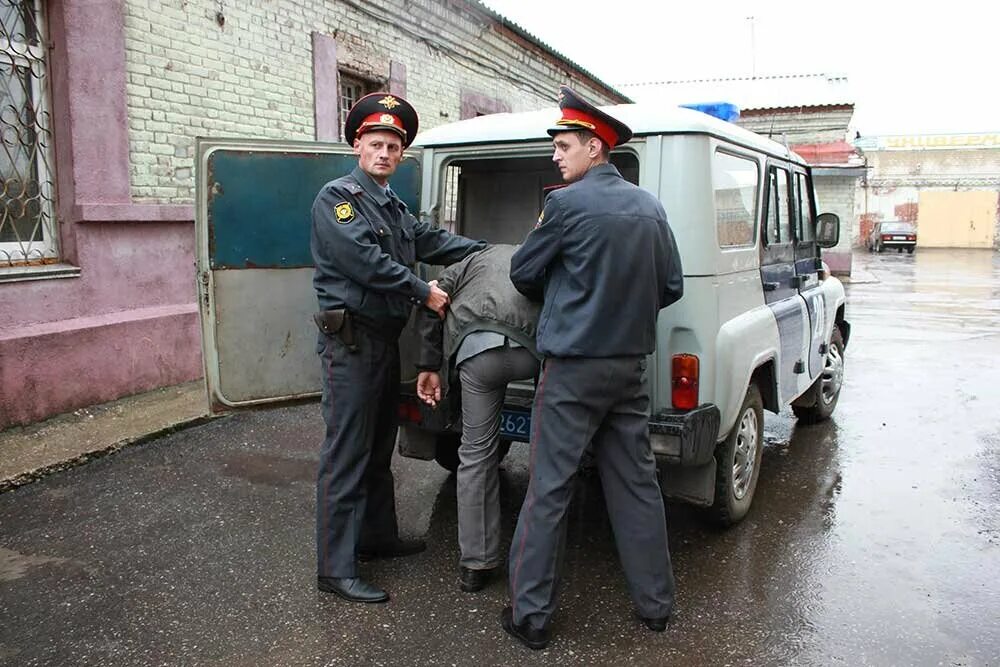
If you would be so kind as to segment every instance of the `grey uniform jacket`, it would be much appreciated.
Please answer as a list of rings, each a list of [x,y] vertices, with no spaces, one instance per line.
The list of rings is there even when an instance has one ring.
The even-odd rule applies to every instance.
[[[512,258],[510,278],[519,291],[534,299],[544,299],[537,335],[538,351],[546,357],[608,357],[650,354],[655,346],[655,326],[658,311],[681,298],[683,291],[683,274],[677,248],[661,203],[651,194],[624,180],[614,165],[604,164],[591,168],[582,179],[548,194],[539,223]]]
[[[440,229],[433,229],[425,222],[418,221],[401,201],[391,198],[359,167],[350,174],[328,183],[319,191],[312,208],[311,250],[316,269],[313,281],[321,310],[344,308],[376,320],[407,321],[413,304],[423,304],[430,291],[429,285],[414,274],[413,269],[417,260],[433,264],[450,264],[485,246],[484,242],[471,240]]]
[[[444,360],[451,360],[466,336],[474,331],[489,331],[503,334],[538,356],[535,346],[535,336],[540,307],[517,291],[509,279],[510,260],[517,246],[499,244],[490,246],[445,269],[439,277],[439,286],[451,296],[451,303],[444,322],[435,314],[425,310],[419,314],[418,325],[421,341],[417,364],[420,370],[439,370]]]

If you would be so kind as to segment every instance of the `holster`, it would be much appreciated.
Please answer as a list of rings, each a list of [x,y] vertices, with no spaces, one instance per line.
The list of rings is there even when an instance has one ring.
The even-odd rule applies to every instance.
[[[355,331],[350,312],[344,309],[336,309],[317,312],[313,317],[316,324],[320,331],[331,336],[336,335],[352,353],[357,351],[357,343],[355,335]]]

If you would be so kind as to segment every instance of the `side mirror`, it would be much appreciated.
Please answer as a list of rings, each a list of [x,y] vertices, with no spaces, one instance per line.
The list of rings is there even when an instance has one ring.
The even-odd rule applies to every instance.
[[[817,244],[822,248],[831,248],[836,246],[839,242],[840,223],[839,216],[833,213],[822,213],[817,218]]]

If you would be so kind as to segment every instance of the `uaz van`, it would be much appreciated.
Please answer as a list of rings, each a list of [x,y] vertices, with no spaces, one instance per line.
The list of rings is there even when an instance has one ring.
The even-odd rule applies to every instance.
[[[659,314],[656,350],[650,358],[651,407],[650,431],[665,494],[705,507],[714,519],[726,525],[740,520],[749,509],[757,483],[763,443],[763,410],[777,412],[789,404],[800,421],[813,422],[828,419],[836,406],[843,379],[844,352],[849,336],[843,285],[825,269],[819,249],[837,244],[840,222],[834,214],[817,215],[810,166],[784,146],[698,111],[637,104],[604,108],[632,128],[636,137],[610,156],[625,178],[656,195],[662,201],[681,253],[685,279],[683,298]],[[310,206],[322,184],[352,170],[357,161],[347,145],[238,140],[199,140],[198,149],[197,243],[206,382],[214,412],[315,395],[321,386],[311,316],[316,309],[309,244]],[[500,243],[521,243],[542,210],[545,188],[562,180],[551,161],[551,139],[545,131],[559,114],[555,108],[536,112],[495,114],[445,125],[420,134],[391,181],[394,191],[427,221],[468,236]],[[447,400],[434,410],[417,401],[414,390],[416,338],[411,326],[401,338],[402,367],[400,453],[454,467],[461,420],[457,400]],[[500,424],[506,443],[528,441],[534,383],[524,382],[511,385]],[[435,275],[433,266],[417,268],[427,280]]]

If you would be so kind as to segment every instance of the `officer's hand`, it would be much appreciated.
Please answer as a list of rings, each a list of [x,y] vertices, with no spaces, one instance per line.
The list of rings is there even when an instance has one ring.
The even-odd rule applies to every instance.
[[[440,377],[437,372],[423,371],[418,374],[417,385],[417,393],[419,398],[432,407],[436,406],[441,397],[441,390]]]
[[[435,279],[429,283],[431,290],[425,302],[426,307],[436,312],[441,319],[444,319],[447,307],[450,302],[450,298],[448,294],[439,288]]]

